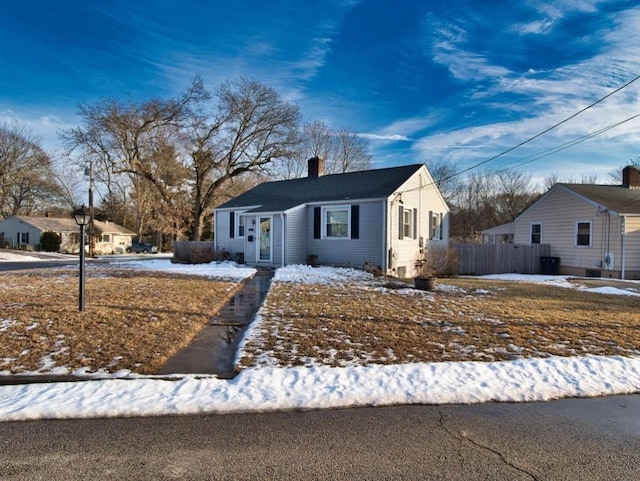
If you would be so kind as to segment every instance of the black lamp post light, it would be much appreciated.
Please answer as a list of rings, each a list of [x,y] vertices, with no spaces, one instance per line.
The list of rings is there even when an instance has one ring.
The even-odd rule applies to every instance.
[[[85,260],[85,227],[90,223],[90,212],[83,203],[81,208],[74,210],[73,216],[80,229],[80,252],[79,275],[79,311],[84,311],[84,294]]]

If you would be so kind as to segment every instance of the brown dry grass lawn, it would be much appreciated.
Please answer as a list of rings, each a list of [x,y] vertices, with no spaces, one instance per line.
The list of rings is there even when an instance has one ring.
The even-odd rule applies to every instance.
[[[0,279],[0,371],[21,372],[65,373],[58,368],[66,367],[70,373],[83,368],[88,372],[102,370],[109,372],[127,369],[137,373],[155,373],[166,360],[188,343],[226,301],[237,287],[238,283],[154,272],[117,270],[105,268],[90,269],[86,278],[86,300],[84,313],[78,312],[78,268],[4,273]]]
[[[640,355],[640,297],[596,294],[574,289],[523,283],[460,278],[441,280],[439,289],[431,294],[409,289],[400,290],[372,286],[326,286],[273,283],[262,313],[262,320],[247,344],[241,362],[242,367],[266,364],[286,366],[322,364],[336,366],[373,363],[402,363],[424,361],[487,361],[556,355]]]

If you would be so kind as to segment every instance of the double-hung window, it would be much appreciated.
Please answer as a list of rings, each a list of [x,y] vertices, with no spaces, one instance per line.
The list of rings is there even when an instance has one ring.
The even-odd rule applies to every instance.
[[[541,224],[539,223],[532,223],[531,225],[530,238],[530,243],[533,244],[540,244],[541,242]]]
[[[324,208],[324,221],[325,229],[324,233],[326,238],[349,238],[349,207],[332,207],[330,208]]]
[[[237,224],[236,222],[237,228],[237,238],[241,238],[245,236],[245,216],[238,212],[237,217]]]
[[[440,240],[442,237],[441,214],[430,211],[430,227],[429,240]]]
[[[591,246],[591,221],[580,221],[576,223],[576,246],[587,247]]]
[[[403,238],[412,238],[412,231],[413,233],[412,224],[412,210],[408,209],[404,209],[403,212],[402,226],[403,232]]]

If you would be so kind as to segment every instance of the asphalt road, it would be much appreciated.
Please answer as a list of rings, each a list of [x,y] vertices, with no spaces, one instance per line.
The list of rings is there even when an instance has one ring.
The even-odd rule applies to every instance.
[[[489,404],[462,406],[413,406],[257,414],[0,423],[0,479],[5,480],[109,480],[114,479],[157,480],[316,480],[627,480],[640,480],[640,395],[591,399],[563,400],[545,403]]]
[[[26,270],[31,269],[37,269],[61,267],[71,265],[77,265],[80,261],[71,259],[70,260],[52,261],[8,261],[0,262],[0,271]]]

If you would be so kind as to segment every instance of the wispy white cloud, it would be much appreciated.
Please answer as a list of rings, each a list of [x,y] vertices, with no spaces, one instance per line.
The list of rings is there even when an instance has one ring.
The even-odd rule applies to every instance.
[[[378,141],[402,141],[409,142],[414,140],[404,135],[396,134],[386,134],[364,133],[359,133],[358,136],[369,140]]]
[[[430,39],[430,49],[433,61],[446,67],[455,78],[471,81],[508,75],[510,70],[500,65],[491,65],[483,55],[467,50],[463,46],[469,43],[468,35],[462,26],[453,24],[446,24],[429,15],[423,26],[426,37]]]
[[[593,13],[597,11],[597,5],[604,2],[601,0],[559,0],[547,1],[546,0],[529,2],[523,5],[535,12],[535,19],[528,22],[515,23],[511,28],[511,31],[524,35],[537,34],[535,35],[548,33],[557,25],[559,21],[565,18],[567,14],[572,12]]]
[[[48,114],[37,112],[18,111],[10,109],[0,110],[0,124],[15,124],[24,127],[30,131],[34,136],[50,154],[56,154],[60,150],[59,133],[63,130],[76,126],[71,122],[74,120],[69,111],[69,118],[64,119],[52,113]]]

